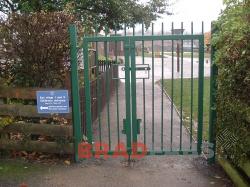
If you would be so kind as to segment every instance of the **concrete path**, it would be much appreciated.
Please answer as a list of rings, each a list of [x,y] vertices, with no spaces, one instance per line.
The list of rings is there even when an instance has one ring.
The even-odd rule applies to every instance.
[[[102,159],[91,159],[83,160],[81,163],[68,166],[63,166],[49,167],[48,173],[39,177],[33,178],[28,181],[29,186],[44,187],[44,186],[63,187],[86,187],[150,187],[154,186],[165,187],[226,187],[232,186],[231,182],[225,175],[221,168],[216,165],[212,166],[208,166],[206,161],[203,157],[193,156],[148,156],[138,160],[133,161],[129,164],[124,158],[110,158],[106,160]],[[139,141],[144,142],[144,130],[146,129],[146,142],[148,149],[152,149],[152,101],[154,100],[154,138],[155,136],[154,147],[155,150],[160,150],[161,146],[161,89],[156,82],[159,78],[159,72],[157,70],[155,82],[150,79],[145,81],[145,109],[146,113],[145,128],[143,127],[144,121],[142,121],[141,129],[141,133],[138,137]],[[109,136],[111,141],[110,148],[113,151],[118,142],[118,133],[120,138],[119,141],[126,143],[126,139],[125,135],[121,133],[122,126],[122,122],[125,117],[125,84],[122,80],[119,85],[118,93],[119,109],[119,119],[117,119],[117,98],[115,93],[111,96],[109,106],[110,134],[108,130],[108,106],[105,107],[101,114],[101,136],[102,142],[109,144]],[[164,149],[170,148],[170,101],[164,94],[163,105],[163,109],[164,113],[163,118],[163,143]],[[173,119],[173,149],[179,149],[180,141],[180,118],[174,110]],[[143,85],[142,81],[137,81],[137,114],[138,118],[143,119]],[[183,126],[182,137],[182,145],[183,149],[190,147],[190,137]],[[98,120],[93,124],[94,132],[94,142],[98,142],[100,133]],[[154,89],[154,98],[152,96],[152,85]],[[193,148],[196,148],[195,143],[193,143]]]
[[[171,79],[172,77],[172,57],[167,55],[167,56],[164,57],[164,78],[167,79]],[[192,67],[190,58],[183,58],[183,78],[191,78],[191,67]],[[154,58],[154,68],[155,78],[156,80],[161,78],[162,63],[162,59],[160,58]],[[180,72],[177,72],[177,59],[178,58],[174,57],[173,70],[174,68],[174,79],[182,78],[181,77],[181,59],[180,62]],[[199,77],[198,76],[199,65],[198,58],[194,58],[193,61],[193,77],[195,78]],[[206,77],[210,77],[210,63],[209,59],[204,59],[204,76]],[[152,69],[152,58],[150,57],[145,57],[144,59],[144,63],[149,65]],[[135,64],[142,64],[142,57],[137,55]],[[119,59],[123,59],[124,62],[124,58],[123,56],[119,56]],[[152,72],[150,70],[150,74],[151,76],[152,74]],[[152,76],[149,78],[151,79],[153,77]]]
[[[27,183],[29,187],[99,187],[173,187],[229,187],[233,186],[222,170],[217,166],[208,166],[203,158],[186,156],[148,156],[138,161],[134,162],[129,166],[125,160],[119,159],[110,159],[106,160],[100,159],[82,161],[82,163],[69,166],[53,166],[48,167],[47,174],[40,176],[36,176],[30,179]]]

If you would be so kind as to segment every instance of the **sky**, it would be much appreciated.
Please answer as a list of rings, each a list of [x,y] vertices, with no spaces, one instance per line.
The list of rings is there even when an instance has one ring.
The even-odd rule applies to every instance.
[[[154,23],[154,33],[160,33],[161,31],[162,23],[164,23],[164,32],[171,32],[171,27],[173,21],[174,23],[174,28],[181,28],[181,22],[183,22],[184,32],[189,34],[191,31],[191,22],[193,21],[194,34],[200,34],[202,30],[202,20],[204,23],[204,32],[207,32],[211,30],[211,22],[217,19],[224,7],[223,4],[223,0],[168,0],[174,4],[167,8],[174,14],[170,16],[168,15],[162,15],[162,18],[157,19]],[[136,32],[141,32],[141,25],[137,25],[135,28]],[[145,3],[149,0],[141,0],[141,3]],[[129,29],[128,32],[132,34],[132,29]],[[150,27],[147,32],[151,33]],[[121,33],[124,31],[120,31]]]
[[[156,21],[154,22],[157,24],[161,24],[163,21],[170,30],[171,21],[172,22],[173,21],[175,25],[175,28],[180,28],[181,22],[183,22],[184,23],[184,27],[187,33],[190,29],[191,21],[195,22],[194,23],[194,28],[195,32],[200,32],[201,30],[201,22],[204,21],[204,28],[205,32],[210,30],[211,21],[216,20],[221,12],[223,8],[223,0],[171,0],[176,3],[173,4],[175,5],[170,6],[169,9],[175,15],[169,16],[163,16],[163,18]],[[156,26],[155,28],[160,28]]]

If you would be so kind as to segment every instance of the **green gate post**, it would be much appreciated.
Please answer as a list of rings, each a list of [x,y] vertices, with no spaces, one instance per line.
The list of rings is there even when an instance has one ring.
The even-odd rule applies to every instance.
[[[73,108],[72,106],[73,120],[73,127],[74,141],[75,157],[75,162],[77,162],[79,161],[78,152],[78,144],[80,143],[81,139],[81,124],[80,105],[79,94],[78,75],[78,69],[77,50],[77,34],[76,27],[75,25],[71,25],[69,26],[70,40],[70,49],[71,69],[71,90],[72,100]]]
[[[131,117],[131,101],[130,103],[131,96],[130,73],[130,42],[129,37],[126,37],[124,41],[125,57],[125,88],[126,106],[126,118],[125,122],[126,130],[125,129],[127,140],[127,151],[130,156],[132,151],[131,138],[131,126],[132,122]],[[125,31],[126,33],[126,30]]]
[[[198,141],[197,146],[197,150],[198,154],[201,154],[202,150],[203,127],[203,106],[204,88],[204,35],[202,35],[199,40],[199,70],[198,75],[199,73],[198,84],[198,133],[197,137]]]
[[[215,46],[213,45],[211,45],[211,69],[210,74],[211,72],[210,79],[210,102],[209,121],[209,149],[211,149],[212,150],[211,155],[209,153],[208,163],[210,164],[215,163],[216,147],[216,120],[217,116],[216,111],[216,99],[217,87],[217,83],[216,83],[218,71],[217,66],[215,63]],[[212,22],[211,29],[211,39],[212,41],[212,37],[215,32],[215,28]]]

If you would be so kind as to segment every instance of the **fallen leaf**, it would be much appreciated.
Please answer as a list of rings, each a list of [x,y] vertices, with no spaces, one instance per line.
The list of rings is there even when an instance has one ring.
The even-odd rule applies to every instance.
[[[23,183],[18,186],[20,187],[28,187],[28,185],[24,183]]]
[[[213,176],[217,179],[220,179],[222,177],[218,176]]]
[[[63,162],[67,165],[70,165],[72,163],[68,160],[66,160]]]
[[[21,153],[25,156],[27,156],[29,154],[25,151],[21,151]]]

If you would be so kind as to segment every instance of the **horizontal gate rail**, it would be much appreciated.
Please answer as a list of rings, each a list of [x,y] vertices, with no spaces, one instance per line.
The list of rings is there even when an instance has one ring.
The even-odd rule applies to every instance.
[[[138,156],[139,155],[170,155],[198,155],[200,154],[196,151],[188,150],[181,150],[183,151],[177,150],[162,150],[158,151],[148,151],[144,152],[138,151],[135,153],[133,151],[132,156],[133,154]],[[117,156],[117,151],[99,151],[101,152],[96,151],[92,151],[92,154],[95,155],[108,155],[113,156],[111,155]],[[127,152],[125,151],[120,150],[119,152],[119,156],[124,157],[126,156]]]
[[[124,41],[128,38],[133,41],[143,41],[160,40],[202,40],[204,37],[204,35],[161,35],[157,36],[152,35],[154,36],[114,36],[110,37],[108,36],[100,37],[102,36],[90,37],[84,37],[83,40],[85,42],[103,42]]]

